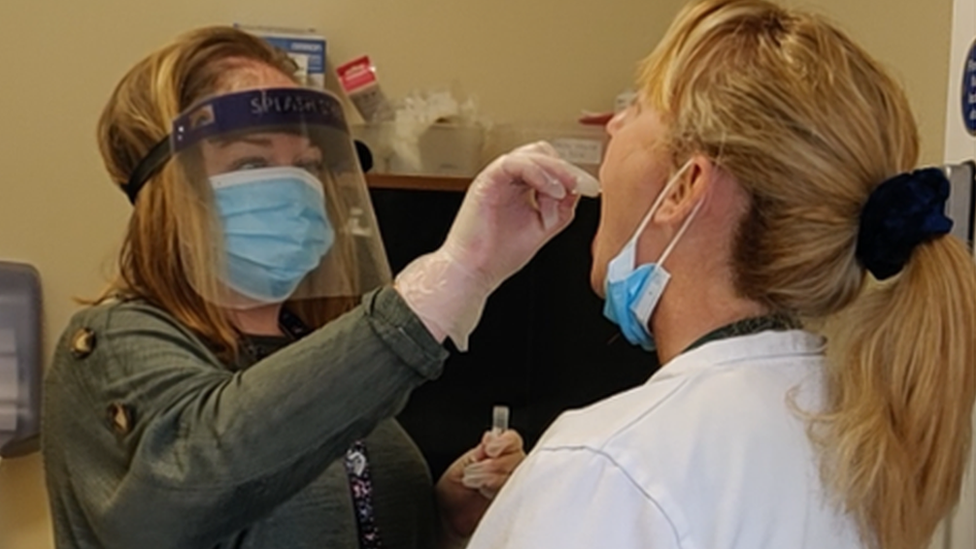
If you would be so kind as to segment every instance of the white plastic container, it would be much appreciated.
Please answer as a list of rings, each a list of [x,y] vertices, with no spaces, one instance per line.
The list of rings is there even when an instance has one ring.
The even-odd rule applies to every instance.
[[[351,127],[352,136],[366,144],[372,152],[374,161],[374,173],[439,176],[450,177],[473,177],[483,166],[485,132],[481,126],[471,125],[437,124],[431,126],[412,141],[398,136],[395,123],[358,124]]]
[[[511,124],[499,125],[493,128],[488,137],[485,149],[486,162],[517,147],[539,141],[546,141],[553,145],[564,159],[582,168],[592,175],[597,176],[605,151],[607,139],[605,131],[602,127],[592,127],[575,124],[547,123],[534,123],[521,125]]]

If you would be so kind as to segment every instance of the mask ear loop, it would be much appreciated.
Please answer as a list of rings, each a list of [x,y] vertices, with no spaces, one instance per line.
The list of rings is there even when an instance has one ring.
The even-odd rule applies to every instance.
[[[634,234],[625,246],[624,250],[635,250],[637,241],[643,233],[653,216],[663,203],[669,192],[683,174],[692,164],[692,160],[689,159],[667,183],[653,203],[645,216],[642,220]],[[663,263],[664,258],[674,246],[674,239],[659,262]],[[636,268],[636,254],[631,252],[632,258],[630,268]],[[687,228],[683,226],[678,236]]]
[[[640,323],[645,332],[649,335],[651,334],[647,325],[656,303],[658,299],[649,300],[653,287],[657,285],[658,291],[658,298],[663,290],[662,284],[666,284],[671,277],[663,267],[665,261],[674,249],[686,231],[704,203],[704,200],[699,200],[685,220],[656,263],[658,267],[658,272],[663,274],[664,278],[662,282],[659,278],[644,290],[644,294],[637,300],[636,307],[634,312],[640,320]],[[680,173],[673,179],[676,181]],[[662,195],[666,194],[662,191]]]
[[[665,249],[657,263],[659,265],[663,265],[666,260],[690,225],[690,224],[704,203],[704,200],[700,200],[695,206],[680,228],[678,232]]]

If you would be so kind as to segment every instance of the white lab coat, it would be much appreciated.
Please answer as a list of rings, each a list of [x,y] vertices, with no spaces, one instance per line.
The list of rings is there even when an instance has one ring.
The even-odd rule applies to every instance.
[[[611,548],[616,549],[861,549],[854,523],[827,502],[820,479],[816,452],[806,435],[806,424],[791,408],[791,394],[802,409],[815,411],[823,400],[823,340],[802,330],[768,332],[715,341],[679,356],[643,385],[580,410],[565,413],[553,424],[493,502],[467,549]]]

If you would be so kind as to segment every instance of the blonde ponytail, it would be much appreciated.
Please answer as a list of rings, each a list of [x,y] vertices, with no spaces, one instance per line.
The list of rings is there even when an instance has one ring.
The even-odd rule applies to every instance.
[[[958,501],[971,441],[971,414],[976,396],[976,268],[966,248],[955,238],[944,236],[918,246],[900,276],[865,290],[853,303],[833,319],[826,330],[828,338],[828,412],[816,417],[811,434],[826,455],[824,477],[847,511],[854,516],[874,546],[886,549],[920,549],[926,547],[937,526]]]

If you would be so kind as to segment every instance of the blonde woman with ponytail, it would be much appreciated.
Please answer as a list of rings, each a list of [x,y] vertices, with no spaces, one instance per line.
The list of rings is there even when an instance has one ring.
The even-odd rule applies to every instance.
[[[603,212],[594,246],[592,285],[606,300],[605,313],[629,341],[657,354],[664,367],[642,386],[559,418],[516,472],[478,528],[469,548],[830,549],[923,549],[958,499],[969,453],[976,382],[976,267],[964,244],[948,234],[952,223],[943,213],[950,186],[939,169],[918,169],[918,133],[904,93],[879,63],[824,19],[762,0],[706,0],[688,4],[640,69],[638,100],[609,123],[610,141],[602,170]]]

